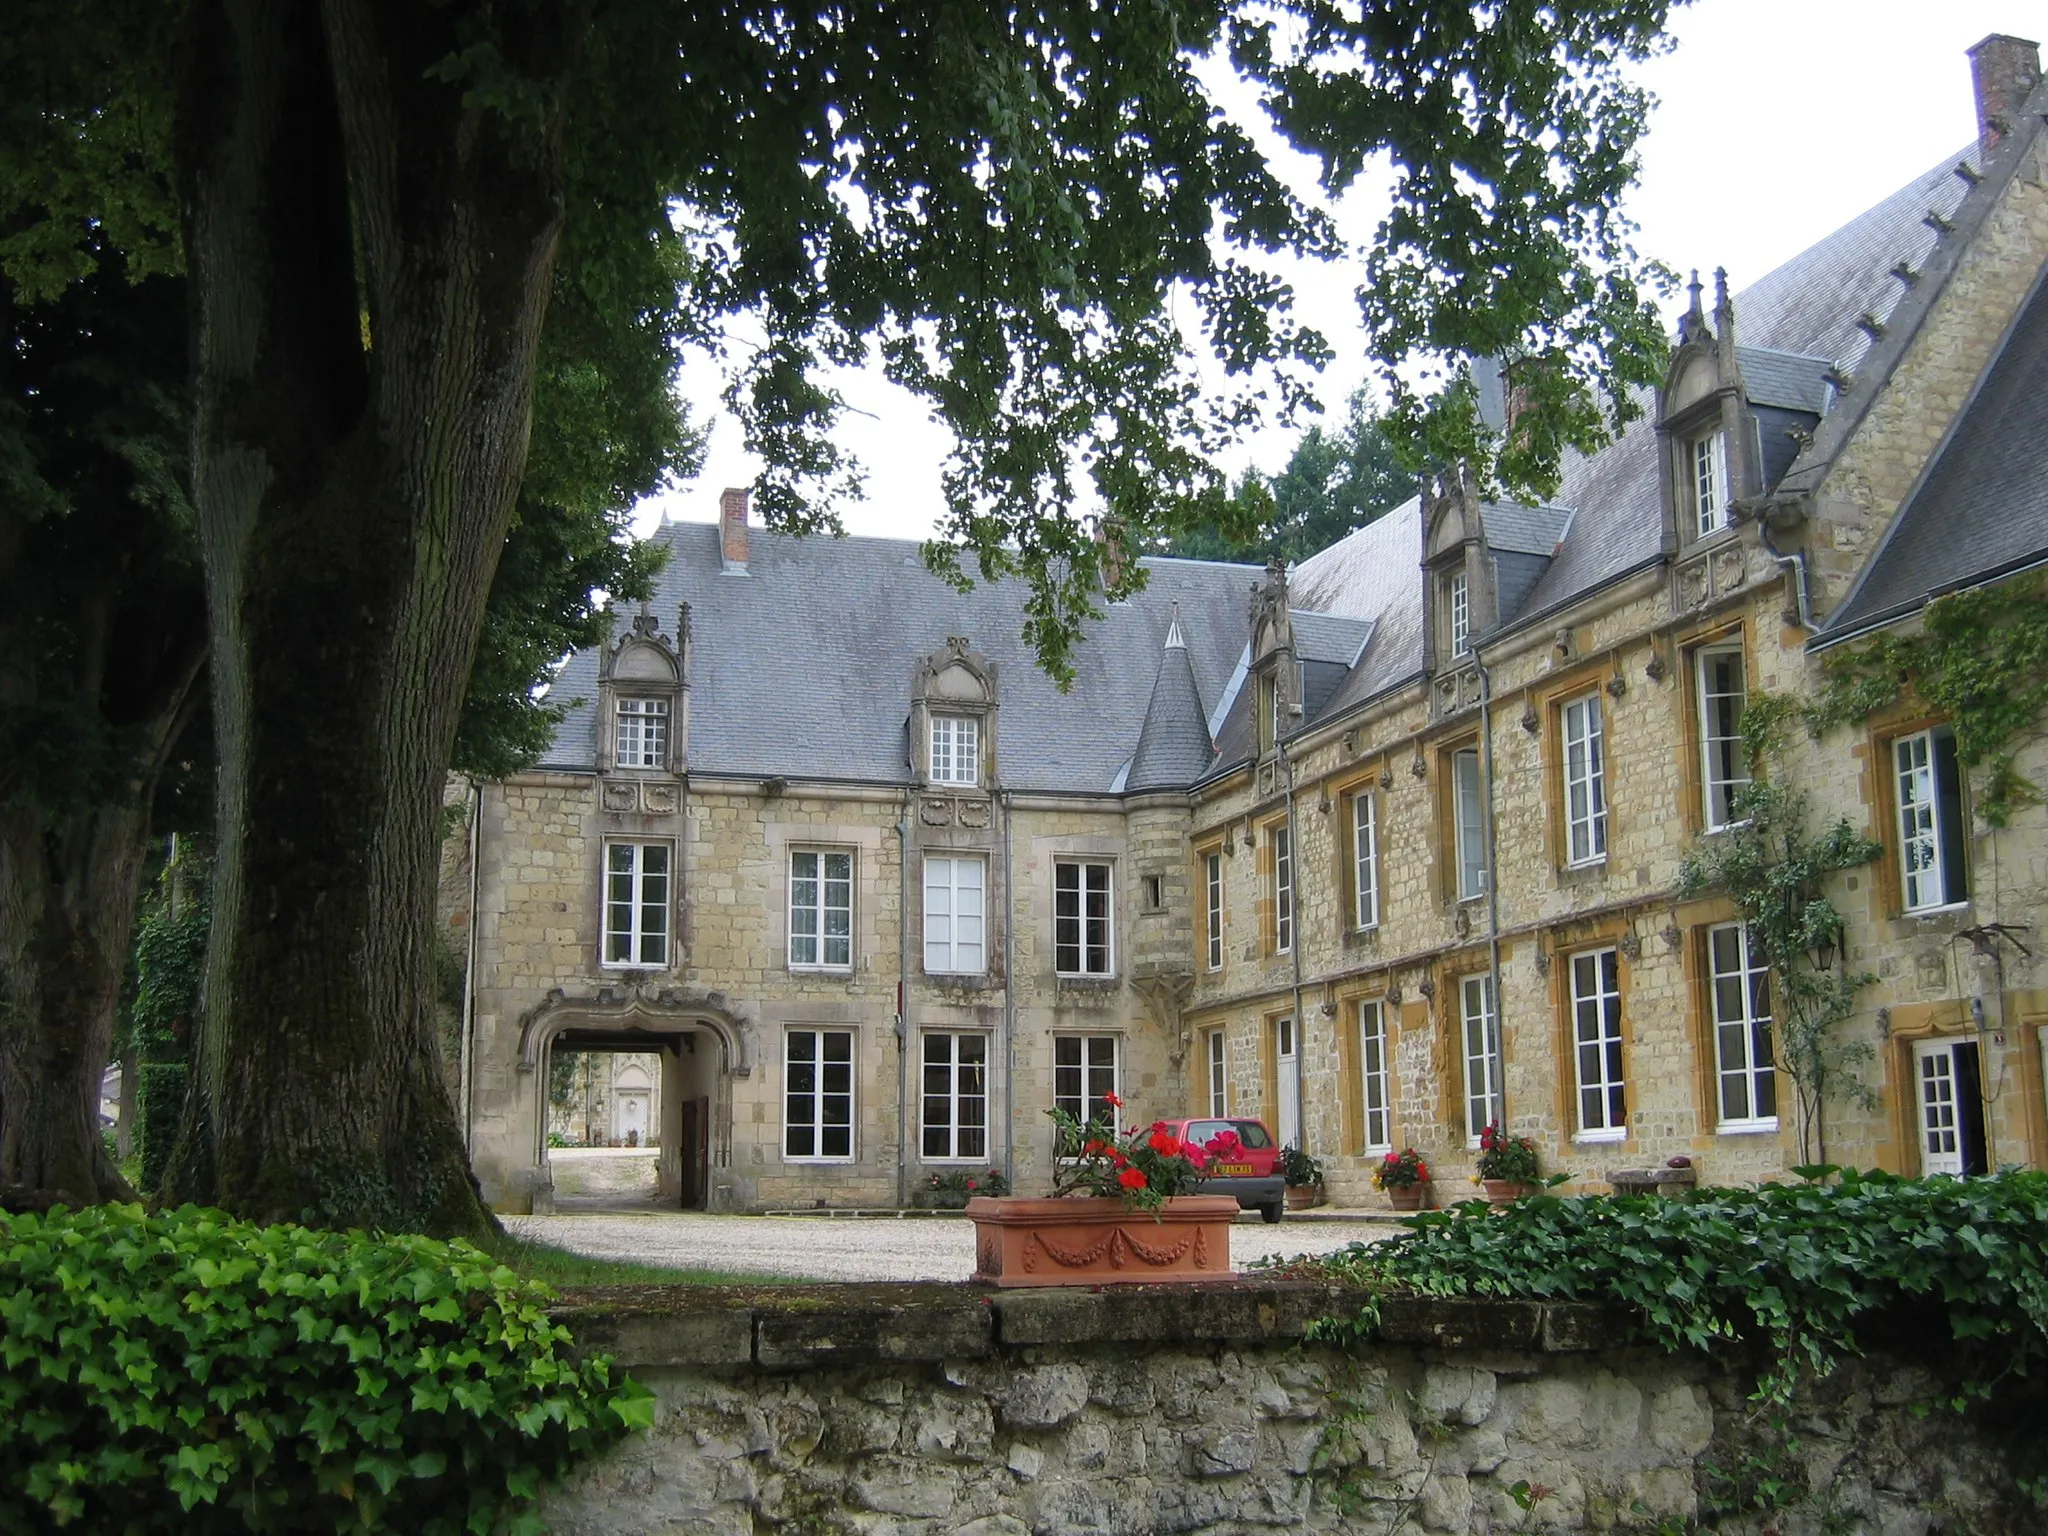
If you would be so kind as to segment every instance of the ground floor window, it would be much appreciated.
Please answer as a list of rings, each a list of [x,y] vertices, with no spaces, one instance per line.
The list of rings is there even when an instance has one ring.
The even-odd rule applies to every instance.
[[[1391,1113],[1391,1088],[1388,1040],[1384,1005],[1376,999],[1359,1003],[1359,1037],[1364,1140],[1364,1152],[1377,1153],[1392,1150]]]
[[[1975,1040],[1936,1040],[1916,1043],[1912,1050],[1922,1175],[1969,1175],[1987,1172],[1987,1152],[1983,1121],[1979,1053]]]
[[[1480,974],[1462,978],[1460,996],[1465,1077],[1464,1081],[1468,1147],[1477,1147],[1487,1125],[1499,1122],[1502,1114],[1502,1071],[1501,1050],[1490,975]]]
[[[1617,950],[1608,948],[1571,957],[1571,980],[1576,1074],[1578,1086],[1578,1132],[1581,1140],[1621,1140],[1627,1125]]]
[[[1717,1067],[1719,1128],[1725,1131],[1776,1129],[1777,1119],[1768,973],[1743,924],[1726,924],[1708,930],[1711,1003]]]
[[[1209,1032],[1206,1045],[1208,1098],[1208,1114],[1219,1117],[1227,1115],[1227,1038],[1224,1030],[1218,1029]]]
[[[793,1160],[844,1161],[853,1157],[854,1084],[853,1079],[853,1032],[845,1030],[792,1029],[785,1036],[784,1156]]]
[[[1114,1035],[1056,1035],[1054,1042],[1055,1106],[1082,1122],[1098,1117],[1112,1124],[1120,1124],[1119,1118],[1106,1102],[1108,1097],[1118,1095],[1119,1039]]]
[[[922,1088],[922,1153],[925,1159],[981,1159],[987,1157],[988,1061],[989,1036],[979,1033],[931,1032],[923,1035]]]
[[[642,844],[618,842],[606,844],[604,961],[605,965],[659,967],[668,964],[670,893],[670,846],[665,843]]]

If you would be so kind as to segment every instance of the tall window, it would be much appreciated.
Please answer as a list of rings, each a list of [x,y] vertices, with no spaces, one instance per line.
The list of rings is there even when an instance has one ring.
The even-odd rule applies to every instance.
[[[1374,799],[1369,792],[1361,791],[1352,797],[1353,868],[1354,874],[1354,926],[1362,930],[1376,926],[1379,919],[1377,876],[1377,843]]]
[[[1380,1000],[1369,1000],[1360,1002],[1358,1019],[1365,1153],[1385,1152],[1392,1149],[1391,1080],[1385,1010]]]
[[[1728,474],[1725,433],[1716,431],[1693,440],[1688,447],[1689,481],[1697,535],[1704,537],[1728,525]]]
[[[1118,1093],[1118,1038],[1113,1035],[1062,1035],[1054,1037],[1054,1072],[1055,1106],[1082,1122],[1098,1117],[1114,1125],[1118,1118],[1106,1103],[1107,1096]]]
[[[801,850],[790,853],[788,964],[793,967],[851,968],[852,853]]]
[[[1597,692],[1568,702],[1562,711],[1567,862],[1575,866],[1597,863],[1605,859],[1607,851],[1607,818],[1604,789],[1604,751],[1602,709]]]
[[[1204,880],[1206,896],[1205,918],[1206,964],[1209,971],[1220,970],[1223,964],[1223,896],[1222,865],[1220,853],[1211,852],[1204,856]]]
[[[1461,901],[1485,895],[1488,875],[1484,831],[1484,809],[1481,791],[1480,758],[1477,749],[1463,749],[1452,755],[1452,783],[1455,847],[1458,877],[1457,894]]]
[[[1896,739],[1893,744],[1903,905],[1909,911],[1933,909],[1967,900],[1968,890],[1963,864],[1964,838],[1960,774],[1953,731],[1940,727]]]
[[[671,847],[665,843],[611,843],[606,845],[604,963],[619,966],[664,966],[668,963]]]
[[[1112,939],[1111,866],[1104,862],[1059,861],[1055,863],[1054,939],[1056,972],[1063,975],[1106,976],[1112,972]]]
[[[1227,1038],[1224,1030],[1217,1029],[1208,1032],[1206,1044],[1207,1084],[1207,1111],[1213,1118],[1228,1115],[1227,1070]]]
[[[853,1031],[792,1029],[785,1035],[784,1156],[792,1160],[849,1161],[853,1155]]]
[[[1739,645],[1703,648],[1696,657],[1698,695],[1701,721],[1703,811],[1707,830],[1716,832],[1735,822],[1734,796],[1749,783],[1747,758],[1740,725],[1747,695],[1743,653]]]
[[[618,766],[629,768],[661,768],[666,765],[669,706],[667,700],[620,697],[615,702],[615,754]]]
[[[922,1120],[922,1154],[925,1159],[979,1159],[987,1157],[988,1067],[988,1035],[977,1033],[926,1032],[923,1037]]]
[[[964,785],[979,784],[979,721],[973,716],[934,715],[930,719],[930,777],[934,783]]]
[[[1579,1107],[1579,1135],[1584,1140],[1622,1139],[1627,1129],[1617,952],[1610,948],[1572,956],[1571,978]]]
[[[1294,941],[1295,914],[1292,875],[1291,833],[1284,824],[1275,826],[1269,834],[1272,843],[1275,908],[1275,948],[1282,953],[1291,951]]]
[[[1774,1129],[1778,1121],[1767,971],[1741,923],[1712,927],[1708,935],[1711,992],[1719,1090],[1719,1121],[1721,1130]]]
[[[1464,1080],[1468,1146],[1476,1147],[1486,1126],[1501,1119],[1503,1102],[1501,1050],[1490,977],[1480,973],[1462,978],[1460,997],[1465,1075]]]
[[[978,973],[985,970],[985,861],[978,857],[928,855],[925,860],[925,968],[928,973]]]
[[[1463,571],[1450,574],[1447,585],[1450,649],[1453,657],[1461,657],[1468,653],[1470,646],[1470,616],[1468,579]]]

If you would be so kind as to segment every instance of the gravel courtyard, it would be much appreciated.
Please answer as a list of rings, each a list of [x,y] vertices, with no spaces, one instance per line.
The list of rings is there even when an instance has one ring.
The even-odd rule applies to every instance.
[[[974,1266],[973,1227],[963,1218],[756,1217],[677,1212],[578,1212],[544,1217],[506,1216],[503,1223],[516,1235],[589,1256],[768,1277],[840,1281],[965,1281]],[[1254,1258],[1330,1252],[1351,1242],[1381,1240],[1400,1229],[1384,1222],[1308,1219],[1267,1226],[1255,1219],[1234,1225],[1231,1236],[1232,1263],[1241,1267]]]

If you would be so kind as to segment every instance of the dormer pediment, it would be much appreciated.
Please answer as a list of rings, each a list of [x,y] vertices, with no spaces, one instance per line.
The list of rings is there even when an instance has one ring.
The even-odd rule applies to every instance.
[[[1664,394],[1661,416],[1666,420],[1681,415],[1717,394],[1721,386],[1719,362],[1708,347],[1688,346],[1681,349],[1674,359]]]
[[[1425,558],[1432,565],[1445,558],[1461,552],[1468,540],[1479,535],[1476,516],[1468,516],[1468,510],[1460,498],[1447,496],[1437,502],[1428,533]]]

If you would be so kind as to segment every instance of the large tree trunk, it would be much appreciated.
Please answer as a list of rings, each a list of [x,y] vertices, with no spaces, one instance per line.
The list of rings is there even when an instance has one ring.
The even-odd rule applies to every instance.
[[[431,949],[441,795],[487,594],[523,471],[537,342],[560,221],[559,112],[548,89],[564,62],[563,8],[427,5],[401,0],[201,0],[195,8],[179,143],[196,326],[195,490],[212,617],[218,804],[213,927],[190,1106],[173,1166],[173,1187],[251,1217],[473,1234],[488,1227],[438,1062]],[[483,73],[451,85],[428,74],[460,54]],[[537,89],[537,118],[517,117],[527,84]],[[467,90],[515,115],[463,101]]]

